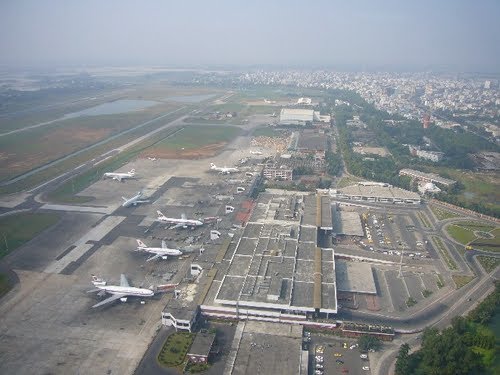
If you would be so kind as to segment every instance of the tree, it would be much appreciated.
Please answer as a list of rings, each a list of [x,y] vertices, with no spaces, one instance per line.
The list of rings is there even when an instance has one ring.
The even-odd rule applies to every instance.
[[[409,374],[409,354],[410,346],[406,343],[400,346],[397,358],[395,368],[396,375],[404,375]]]
[[[360,350],[365,351],[367,351],[371,349],[374,350],[378,350],[380,349],[382,345],[380,341],[377,337],[370,335],[363,335],[358,338],[358,343]]]

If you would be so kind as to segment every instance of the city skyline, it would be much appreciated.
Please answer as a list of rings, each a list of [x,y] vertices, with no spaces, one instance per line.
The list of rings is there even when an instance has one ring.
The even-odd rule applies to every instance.
[[[317,1],[311,4],[278,1],[271,4],[259,1],[247,4],[224,1],[208,3],[194,1],[171,3],[152,1],[145,4],[130,1],[88,2],[37,1],[5,2],[0,5],[1,29],[0,48],[3,52],[0,63],[4,67],[42,66],[149,65],[186,66],[221,65],[245,66],[268,65],[276,66],[327,67],[349,70],[424,70],[497,72],[500,65],[500,52],[494,47],[500,43],[500,27],[495,18],[500,10],[500,4],[493,1],[482,1],[480,6],[470,1],[446,1],[436,3],[428,1],[405,3],[390,0],[375,4],[367,1],[346,4],[342,2]]]

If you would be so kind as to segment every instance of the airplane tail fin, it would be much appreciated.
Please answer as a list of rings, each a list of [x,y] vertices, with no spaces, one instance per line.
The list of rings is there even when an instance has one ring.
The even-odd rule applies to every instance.
[[[164,218],[166,218],[166,216],[160,211],[158,210],[156,211],[159,219]]]
[[[122,196],[123,201],[126,202],[127,202],[128,199],[127,198]]]
[[[134,174],[135,176],[135,169],[131,169],[129,173],[129,174],[133,176]]]
[[[212,169],[217,167],[216,166],[214,163],[210,163],[210,166]]]
[[[136,241],[138,245],[138,247],[145,247],[143,248],[147,247],[141,240],[137,239],[136,240]]]

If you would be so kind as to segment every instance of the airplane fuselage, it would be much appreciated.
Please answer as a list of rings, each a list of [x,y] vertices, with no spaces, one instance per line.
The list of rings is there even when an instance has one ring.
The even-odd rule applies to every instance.
[[[164,222],[168,224],[180,224],[193,227],[194,226],[200,226],[204,223],[198,220],[190,219],[185,219],[167,218],[160,218],[157,220]]]
[[[138,247],[138,250],[140,250],[155,254],[162,256],[164,255],[167,256],[177,256],[182,255],[182,251],[175,249],[163,248],[147,247]]]
[[[99,289],[111,294],[118,295],[128,296],[145,297],[150,297],[154,295],[153,291],[149,289],[126,286],[95,286]]]

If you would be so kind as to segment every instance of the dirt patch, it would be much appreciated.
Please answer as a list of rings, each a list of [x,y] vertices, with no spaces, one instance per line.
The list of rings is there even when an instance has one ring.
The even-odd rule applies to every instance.
[[[194,149],[183,149],[172,150],[161,148],[151,148],[141,154],[140,157],[154,157],[164,159],[187,159],[191,160],[212,157],[220,153],[227,143],[225,141],[216,143],[204,146]]]
[[[110,133],[109,129],[97,129],[81,128],[75,127],[77,128],[60,128],[42,137],[42,141],[46,141],[60,139],[66,141],[71,139],[72,143],[76,142],[77,143],[83,143],[96,142],[107,137]]]

